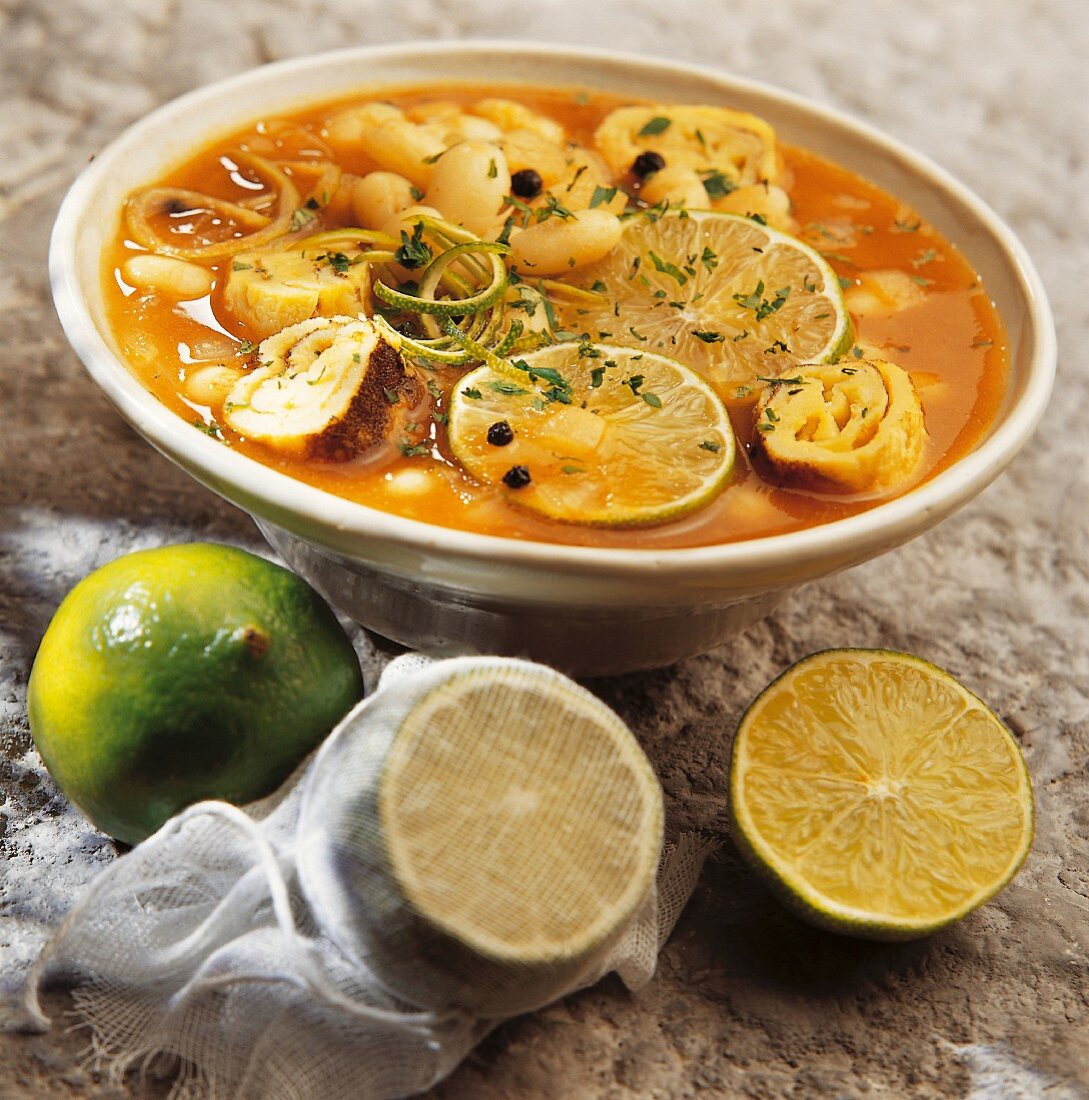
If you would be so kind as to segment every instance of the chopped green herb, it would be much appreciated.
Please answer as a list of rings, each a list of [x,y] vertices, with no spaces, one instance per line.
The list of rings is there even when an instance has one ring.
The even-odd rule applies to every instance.
[[[424,266],[432,260],[432,249],[422,240],[423,230],[423,224],[418,222],[415,226],[411,236],[404,230],[400,231],[401,244],[394,253],[394,259],[405,268],[412,269]]]
[[[493,157],[489,162],[489,166],[487,176],[492,179],[497,178],[498,173],[496,161]]]
[[[537,208],[535,212],[535,218],[538,224],[553,216],[557,216],[564,220],[570,220],[574,218],[574,214],[567,208],[561,204],[554,194],[547,192],[544,197],[545,205]]]
[[[561,467],[561,472],[566,475],[571,475],[584,473],[586,469],[572,465],[565,465]]]
[[[423,443],[413,444],[407,439],[399,443],[399,449],[402,455],[407,458],[423,456],[430,454],[430,447]]]
[[[604,187],[599,185],[595,187],[589,205],[592,210],[602,204],[611,202],[618,192],[618,187]]]
[[[764,284],[761,279],[753,292],[748,295],[736,293],[732,296],[735,301],[744,308],[750,309],[755,313],[757,321],[761,321],[781,308],[785,303],[792,289],[788,286],[774,291],[772,299],[763,298]]]
[[[715,331],[707,330],[691,330],[693,335],[700,340],[706,343],[724,342],[725,338],[723,334]]]
[[[330,264],[338,274],[346,274],[350,267],[360,262],[359,258],[351,259],[343,252],[334,252],[328,254],[327,258]]]
[[[386,400],[389,404],[394,405],[398,404],[400,400],[400,393],[396,390],[383,386],[383,392]]]
[[[714,169],[700,173],[703,184],[708,195],[712,200],[724,197],[736,189],[736,183],[717,169]]]
[[[236,260],[232,264],[232,271],[238,271],[251,270],[253,269],[253,265]]]
[[[683,285],[688,281],[688,277],[678,269],[676,265],[670,262],[664,261],[651,250],[648,254],[655,268],[658,272],[667,274],[677,281],[679,285]]]
[[[309,209],[305,207],[298,207],[292,214],[290,221],[290,227],[291,231],[297,231],[317,220],[317,216],[313,209]]]
[[[782,385],[786,384],[793,385],[799,385],[808,384],[811,380],[805,379],[798,375],[792,377],[774,376],[762,376],[756,375],[756,380],[772,385]]]
[[[922,226],[920,221],[911,222],[895,219],[893,223],[893,231],[901,233],[912,233],[917,231]]]
[[[425,197],[425,192],[421,189],[415,186],[410,186],[410,195],[414,201],[419,202]]]
[[[650,392],[646,392],[639,395],[646,404],[658,409],[662,408],[662,400],[655,394]]]
[[[918,268],[934,261],[939,258],[939,254],[935,249],[931,248],[923,251],[917,256],[909,261],[913,268]]]
[[[498,380],[485,383],[486,387],[496,392],[508,396],[526,395],[530,392],[524,388],[519,386],[515,383],[503,380]]]
[[[596,366],[590,370],[590,384],[591,388],[600,388],[605,372],[605,366]]]
[[[258,345],[249,339],[243,339],[238,349],[240,354],[245,355],[249,355],[257,350]]]
[[[214,419],[209,422],[206,422],[200,418],[196,418],[192,421],[192,425],[204,433],[222,442],[224,438],[220,427]]]
[[[663,116],[655,116],[648,121],[638,132],[637,136],[653,136],[661,133],[668,129],[671,124],[672,120]]]
[[[717,442],[709,440],[702,440],[699,445],[700,448],[713,453],[718,453],[721,449],[721,444]]]
[[[479,389],[471,387],[466,387],[461,391],[464,396],[470,399],[477,400],[481,399],[482,395]]]

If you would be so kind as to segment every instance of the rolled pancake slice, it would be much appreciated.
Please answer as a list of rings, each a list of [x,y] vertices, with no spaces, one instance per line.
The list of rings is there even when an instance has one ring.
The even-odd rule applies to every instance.
[[[303,243],[303,247],[241,254],[235,257],[229,268],[223,300],[234,317],[241,321],[254,336],[263,338],[309,318],[354,315],[367,308],[370,288],[370,265],[362,259],[360,250],[330,251],[328,247]]]
[[[384,441],[396,427],[397,411],[409,409],[420,401],[419,382],[406,373],[402,357],[366,319],[335,317],[312,319],[295,324],[264,340],[256,353],[261,366],[244,375],[230,390],[224,403],[224,418],[228,426],[248,439],[262,443],[292,457],[346,461]]]
[[[828,364],[802,364],[796,374],[788,371],[782,380],[768,385],[754,408],[753,458],[778,481],[791,487],[834,493],[865,493],[889,489],[908,480],[916,471],[927,435],[920,401],[908,372],[890,362],[875,357]]]
[[[690,168],[703,175],[718,173],[736,187],[763,182],[774,183],[779,174],[780,164],[774,131],[763,119],[745,112],[710,106],[622,107],[612,112],[602,121],[595,134],[596,147],[615,174],[625,172],[642,152],[658,153],[669,167]]]

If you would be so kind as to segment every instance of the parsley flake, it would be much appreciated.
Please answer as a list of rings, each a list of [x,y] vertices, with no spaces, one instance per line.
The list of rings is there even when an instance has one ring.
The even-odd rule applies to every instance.
[[[661,116],[654,116],[638,131],[637,136],[641,137],[648,136],[654,136],[663,132],[672,124],[672,120],[667,117]]]

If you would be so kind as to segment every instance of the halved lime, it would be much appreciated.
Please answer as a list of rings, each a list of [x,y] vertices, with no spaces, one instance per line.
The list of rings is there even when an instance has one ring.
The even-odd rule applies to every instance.
[[[705,505],[724,487],[734,465],[735,441],[727,410],[711,388],[693,371],[665,356],[618,346],[558,344],[524,357],[502,371],[486,365],[466,375],[455,389],[450,405],[449,442],[456,459],[478,480],[503,487],[510,501],[564,522],[598,525],[631,526],[657,524]]]
[[[1032,843],[1034,814],[1030,778],[1017,742],[995,714],[946,672],[914,656],[879,650],[843,649],[816,653],[793,666],[763,692],[744,715],[734,743],[731,767],[730,806],[736,841],[745,854],[801,916],[835,931],[871,939],[907,939],[925,935],[961,918],[996,894],[1016,874]]]
[[[390,869],[413,908],[433,925],[485,957],[515,964],[551,964],[585,955],[610,938],[629,919],[651,885],[661,844],[662,806],[659,784],[638,743],[621,721],[594,697],[557,674],[520,664],[512,667],[483,667],[450,678],[407,712],[387,757],[378,802]]]
[[[776,357],[781,354],[808,361],[832,361],[848,349],[854,337],[838,278],[825,259],[811,247],[752,218],[700,211],[645,213],[632,217],[619,244],[606,258],[580,271],[578,286],[601,289],[600,305],[563,306],[562,315],[566,329],[673,357],[700,372],[726,401],[748,398],[758,376],[771,375]]]

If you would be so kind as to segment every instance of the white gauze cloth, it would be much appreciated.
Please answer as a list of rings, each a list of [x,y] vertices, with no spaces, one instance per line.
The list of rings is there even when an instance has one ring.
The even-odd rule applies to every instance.
[[[471,1008],[419,1003],[381,982],[366,963],[367,949],[352,932],[360,920],[382,921],[380,897],[368,913],[367,884],[339,841],[359,824],[360,804],[342,793],[368,770],[410,706],[455,673],[488,665],[564,679],[551,670],[512,659],[463,657],[437,661],[413,654],[390,663],[375,693],[351,711],[318,751],[274,797],[243,809],[222,802],[203,802],[184,811],[100,874],[48,944],[27,983],[26,1004],[29,1026],[50,1026],[38,1003],[38,990],[47,978],[73,982],[77,1017],[91,1032],[90,1061],[113,1078],[165,1055],[181,1061],[172,1097],[242,1100],[325,1100],[332,1095],[377,1100],[414,1095],[444,1078],[491,1028],[516,1011],[550,1002],[615,970],[633,990],[652,978],[658,953],[690,895],[711,845],[689,833],[664,850],[655,882],[620,934],[606,942],[580,973],[551,988],[529,988],[521,1002],[505,989],[494,1013],[485,1000]],[[433,958],[420,966],[444,966]]]

